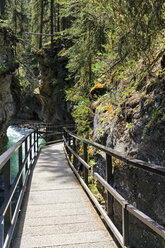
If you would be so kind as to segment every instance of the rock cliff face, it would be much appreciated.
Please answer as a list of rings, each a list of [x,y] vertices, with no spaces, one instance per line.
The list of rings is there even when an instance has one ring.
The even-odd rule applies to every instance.
[[[54,40],[54,46],[52,51],[49,45],[45,46],[37,53],[37,57],[39,68],[40,73],[39,78],[39,86],[36,90],[36,94],[41,103],[42,107],[40,115],[43,121],[49,122],[60,123],[68,123],[72,121],[71,115],[70,115],[67,104],[65,100],[65,88],[69,83],[69,81],[66,81],[67,74],[67,70],[65,67],[67,62],[66,58],[60,56],[61,51],[64,50],[67,45],[67,41],[61,37],[55,37]]]
[[[6,28],[1,24],[0,25],[0,154],[3,151],[7,142],[6,130],[10,124],[10,119],[12,115],[14,112],[14,105],[10,87],[11,87],[12,78],[12,74],[15,70],[18,65],[14,60],[13,52],[12,47],[16,41],[16,40],[11,31]]]
[[[120,81],[116,87],[115,83],[111,88],[112,92],[115,87],[114,105],[110,95],[101,98],[101,101],[93,98],[95,100],[92,104],[95,108],[93,139],[128,156],[140,159],[149,163],[154,163],[165,167],[165,80],[165,71],[157,68],[158,73],[144,79],[140,86],[136,85],[134,89],[121,104],[116,104],[119,98],[117,93],[124,89]],[[164,178],[155,175],[151,173],[144,172],[143,170],[127,166],[114,159],[114,172],[113,185],[122,196],[129,202],[159,223],[164,226],[165,222],[164,206],[165,198],[164,194],[165,182]],[[149,231],[141,222],[130,216],[130,231],[131,247],[159,248],[163,247],[164,241],[156,235]],[[95,170],[99,170],[105,178],[105,165],[104,154],[99,154],[99,159],[95,159]],[[120,220],[121,214],[121,208],[115,201],[113,205],[114,213],[114,219],[117,226],[121,231],[121,224]]]
[[[106,111],[101,112],[99,108],[96,108],[94,122],[94,139],[104,141],[104,144],[120,152],[124,153],[129,156],[133,157],[149,162],[164,166],[165,164],[165,94],[165,72],[163,74],[151,81],[147,82],[143,88],[139,91],[135,90],[130,95],[117,109],[113,105],[106,103],[102,103],[103,107],[107,105]]]

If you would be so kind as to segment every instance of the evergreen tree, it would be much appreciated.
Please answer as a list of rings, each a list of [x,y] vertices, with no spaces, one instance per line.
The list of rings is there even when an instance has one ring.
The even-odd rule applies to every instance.
[[[72,42],[72,46],[66,51],[64,55],[68,57],[68,63],[67,67],[73,80],[73,87],[67,91],[67,99],[73,103],[74,107],[73,115],[79,119],[81,119],[82,113],[86,120],[79,129],[83,131],[85,127],[89,126],[91,115],[90,107],[90,103],[87,96],[94,82],[94,75],[92,71],[92,66],[99,52],[101,52],[104,50],[103,46],[106,42],[105,33],[105,25],[103,16],[100,8],[94,4],[90,1],[79,1],[73,0],[65,5],[65,18],[68,18],[70,21],[71,27],[65,30],[65,34],[69,37]],[[82,109],[82,98],[84,105],[84,109]]]
[[[10,1],[11,0],[1,0],[0,3],[0,19],[6,20],[7,18],[7,14],[8,4]]]
[[[53,50],[53,41],[54,27],[54,0],[51,0],[50,12],[51,16],[50,21],[51,19],[51,25],[50,23],[51,27],[50,25],[51,35],[51,50]]]
[[[34,33],[32,39],[32,43],[36,48],[40,48],[46,43],[51,41],[51,44],[53,44],[53,37],[56,33],[61,31],[61,24],[60,7],[60,3],[59,3],[55,0],[33,0],[32,3],[32,33]]]
[[[41,8],[40,6],[41,10],[40,19],[40,33],[42,34],[43,32],[43,23],[44,9],[44,0],[40,0],[41,4]],[[42,35],[41,36],[40,34],[39,43],[39,49],[42,48]]]
[[[32,11],[31,28],[32,33],[38,33],[43,32],[43,21],[44,5],[44,0],[33,0],[32,3]],[[36,47],[37,48],[41,48],[42,46],[42,36],[36,35],[32,35],[32,46]]]

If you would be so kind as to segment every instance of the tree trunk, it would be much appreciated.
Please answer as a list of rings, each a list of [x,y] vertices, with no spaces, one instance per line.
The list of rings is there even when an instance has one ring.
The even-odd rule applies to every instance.
[[[52,34],[51,39],[51,49],[53,52],[53,20],[54,6],[54,0],[51,0],[51,36]]]
[[[57,32],[60,32],[60,6],[58,2],[57,5]]]
[[[41,2],[40,1],[41,5],[41,10],[40,23],[40,32],[42,35],[43,30],[43,18],[44,10],[44,6],[43,1],[45,0],[40,0]],[[42,47],[42,36],[41,34],[40,36],[39,45],[39,49],[43,48]]]
[[[56,8],[57,4],[55,4],[54,13],[54,30],[56,34],[57,30],[57,22],[56,18],[57,18]]]

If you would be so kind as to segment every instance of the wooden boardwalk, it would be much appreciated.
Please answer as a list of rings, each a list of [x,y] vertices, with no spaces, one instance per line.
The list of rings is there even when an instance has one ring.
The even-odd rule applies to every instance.
[[[49,146],[43,148],[28,186],[19,220],[19,222],[14,243],[12,247],[17,248],[42,248],[40,247],[49,248],[111,248],[116,247],[111,237],[107,231],[89,200],[68,165],[63,152],[63,143]]]

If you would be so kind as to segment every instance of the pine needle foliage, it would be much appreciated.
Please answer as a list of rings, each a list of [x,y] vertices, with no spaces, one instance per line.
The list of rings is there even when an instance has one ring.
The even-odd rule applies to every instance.
[[[68,77],[72,79],[74,87],[66,92],[67,99],[71,101],[74,107],[73,112],[76,122],[79,122],[80,115],[77,113],[81,112],[76,110],[81,106],[82,96],[88,98],[88,95],[91,88],[99,81],[103,74],[107,75],[112,72],[116,71],[123,66],[123,69],[131,60],[137,67],[136,63],[143,60],[145,65],[146,64],[150,65],[154,59],[158,49],[163,49],[164,43],[163,39],[165,34],[164,30],[165,18],[165,2],[162,0],[144,0],[146,1],[139,0],[135,1],[129,0],[83,0],[79,1],[75,0],[67,1],[63,1],[64,7],[64,16],[70,20],[70,27],[65,29],[65,33],[72,42],[71,47],[64,53],[68,58],[68,63],[67,67],[69,71]],[[79,96],[79,100],[72,95],[74,91]],[[90,103],[88,101],[89,107],[90,109]]]
[[[92,65],[95,61],[98,52],[103,52],[104,49],[102,45],[106,43],[106,39],[104,29],[105,25],[102,12],[96,9],[92,2],[88,1],[77,1],[73,0],[66,4],[65,11],[65,18],[69,18],[71,23],[70,27],[65,29],[65,34],[71,41],[72,45],[69,49],[65,51],[63,55],[68,57],[68,61],[67,68],[69,72],[69,76],[68,78],[72,80],[74,86],[70,90],[66,91],[67,96],[67,100],[71,101],[74,106],[73,114],[80,130],[82,131],[84,126],[83,117],[85,117],[84,121],[89,123],[88,127],[90,126],[91,120],[91,114],[80,114],[86,111],[86,113],[90,113],[90,102],[87,95],[88,95],[89,91],[93,84],[94,75],[92,71]],[[75,92],[77,96],[73,97],[73,92]]]
[[[8,21],[16,34],[21,38],[26,37],[26,42],[30,43],[19,56],[20,61],[24,57],[27,50],[31,52],[30,46],[37,49],[52,41],[51,37],[36,35],[29,36],[23,35],[27,32],[48,34],[52,33],[56,36],[61,35],[68,39],[70,46],[64,48],[62,56],[66,57],[68,73],[67,77],[72,84],[70,88],[66,89],[66,98],[71,104],[73,115],[81,130],[83,129],[83,124],[81,129],[81,121],[83,117],[81,113],[82,106],[90,112],[90,103],[88,96],[90,89],[100,82],[104,83],[104,79],[109,77],[111,82],[115,79],[122,80],[122,77],[131,77],[127,81],[132,83],[132,76],[128,69],[130,62],[134,65],[135,71],[138,63],[143,63],[146,67],[144,71],[152,67],[155,62],[162,56],[164,50],[165,26],[165,0],[67,0],[31,0],[1,0],[0,7],[0,18]],[[84,118],[90,124],[87,126],[91,127],[91,114],[84,114]]]

